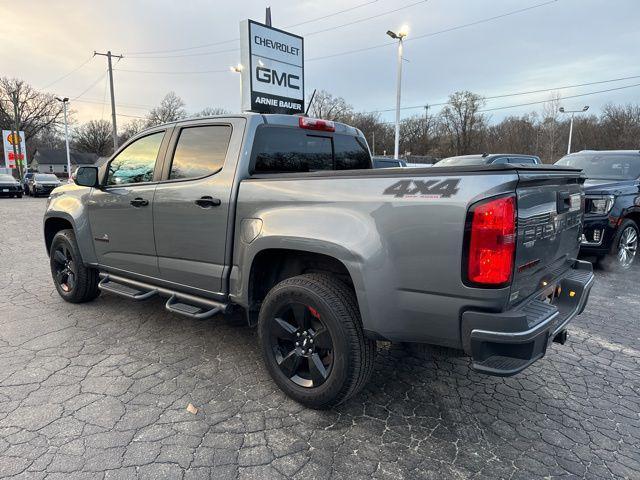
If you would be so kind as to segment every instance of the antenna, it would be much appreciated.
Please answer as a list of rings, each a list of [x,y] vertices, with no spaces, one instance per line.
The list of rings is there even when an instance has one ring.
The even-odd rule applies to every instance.
[[[314,90],[308,104],[304,114],[304,116],[308,116],[308,112],[311,106],[314,99],[316,93],[316,89],[314,89]]]

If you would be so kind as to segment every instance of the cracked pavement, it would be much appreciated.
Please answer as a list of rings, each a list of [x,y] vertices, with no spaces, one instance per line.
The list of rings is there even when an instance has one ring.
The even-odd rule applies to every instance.
[[[346,404],[329,411],[311,411],[286,398],[273,383],[262,364],[255,331],[228,317],[198,322],[166,312],[162,299],[136,303],[106,293],[90,304],[65,304],[53,287],[42,238],[41,225],[46,199],[0,199],[0,477],[37,479],[202,478],[391,478],[536,478],[541,477],[640,478],[640,264],[625,276],[599,272],[586,312],[571,323],[568,344],[551,346],[546,357],[518,376],[507,378],[485,377],[470,370],[468,360],[418,347],[381,344],[373,376],[365,390]],[[186,411],[190,402],[200,410],[194,415]]]

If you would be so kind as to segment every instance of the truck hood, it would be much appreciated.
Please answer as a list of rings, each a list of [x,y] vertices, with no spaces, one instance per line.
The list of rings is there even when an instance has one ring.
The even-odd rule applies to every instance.
[[[627,189],[637,184],[637,180],[626,180],[622,181],[618,180],[598,179],[587,179],[584,184],[585,194],[614,194],[619,191]]]

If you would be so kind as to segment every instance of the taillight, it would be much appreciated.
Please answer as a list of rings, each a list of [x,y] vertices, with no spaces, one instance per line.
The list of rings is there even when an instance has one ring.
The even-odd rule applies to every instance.
[[[472,206],[469,212],[467,228],[467,262],[466,281],[477,286],[501,287],[509,283],[512,277],[516,238],[516,207],[514,195],[480,202]]]
[[[335,125],[333,121],[304,117],[300,116],[299,119],[299,127],[301,128],[313,130],[333,132],[335,131]]]

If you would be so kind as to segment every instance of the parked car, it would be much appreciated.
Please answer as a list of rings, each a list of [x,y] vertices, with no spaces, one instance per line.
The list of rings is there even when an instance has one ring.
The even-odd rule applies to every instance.
[[[54,189],[60,186],[61,184],[60,180],[53,174],[35,173],[31,178],[28,183],[29,189],[29,194],[35,197],[42,195],[49,195],[52,191]]]
[[[22,198],[23,195],[21,186],[19,182],[11,175],[5,174],[0,174],[0,196],[9,197],[13,197]]]
[[[36,172],[29,172],[24,175],[24,177],[22,183],[23,190],[24,194],[29,195],[30,191],[29,190],[29,182],[35,173]]]
[[[484,154],[466,155],[445,158],[433,165],[439,167],[445,166],[464,165],[474,165],[507,164],[540,164],[542,163],[539,157],[532,155],[510,154],[492,154],[482,153]]]
[[[604,151],[585,151],[567,155],[558,161],[556,165],[581,168],[587,177],[585,188],[586,199],[584,225],[581,248],[583,254],[599,257],[602,268],[609,270],[626,270],[631,267],[637,256],[640,234],[640,151],[634,150]]]
[[[372,159],[373,164],[373,168],[391,168],[406,167],[407,165],[405,161],[400,159],[396,159],[388,157],[381,157],[373,156]]]
[[[44,237],[54,284],[62,299],[75,303],[93,300],[102,289],[138,301],[157,296],[167,297],[166,310],[200,320],[233,310],[244,312],[249,325],[257,325],[265,365],[276,383],[287,395],[310,407],[325,408],[345,401],[365,385],[373,369],[377,340],[427,343],[460,349],[472,358],[473,369],[491,375],[515,375],[542,357],[551,341],[564,342],[568,323],[584,309],[594,277],[591,263],[576,260],[582,223],[582,176],[579,169],[502,164],[491,170],[477,166],[413,169],[373,169],[364,135],[358,130],[344,124],[304,117],[248,114],[181,121],[152,128],[132,138],[102,167],[79,167],[75,185],[65,185],[53,191],[44,216]]]

